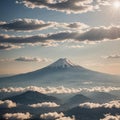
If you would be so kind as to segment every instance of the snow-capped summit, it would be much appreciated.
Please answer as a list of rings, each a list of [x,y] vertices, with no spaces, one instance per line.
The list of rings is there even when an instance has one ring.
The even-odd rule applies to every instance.
[[[67,68],[75,66],[71,61],[66,58],[61,58],[59,59],[55,62],[48,66],[50,67],[54,67],[59,68],[57,67]]]

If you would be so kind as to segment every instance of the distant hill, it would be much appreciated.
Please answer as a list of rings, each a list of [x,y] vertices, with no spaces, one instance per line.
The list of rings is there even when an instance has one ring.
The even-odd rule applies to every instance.
[[[109,93],[101,92],[93,92],[89,97],[91,98],[93,102],[97,102],[102,103],[114,100],[116,100],[118,97]]]
[[[69,106],[69,108],[77,106],[81,103],[88,102],[92,101],[91,100],[91,99],[81,94],[78,94],[72,97],[63,105],[68,106]]]
[[[53,102],[60,103],[60,100],[55,97],[46,95],[35,91],[28,91],[24,93],[22,93],[22,94],[7,98],[5,99],[8,100],[12,100],[14,102],[22,104],[28,104],[26,105],[31,104],[32,104],[44,102]]]
[[[113,115],[120,114],[120,109],[118,108],[98,108],[90,109],[86,108],[74,107],[76,108],[72,108],[72,109],[67,111],[65,114],[69,116],[70,116],[74,115],[76,119],[77,120],[100,120],[102,117],[103,119],[105,114],[109,114]]]

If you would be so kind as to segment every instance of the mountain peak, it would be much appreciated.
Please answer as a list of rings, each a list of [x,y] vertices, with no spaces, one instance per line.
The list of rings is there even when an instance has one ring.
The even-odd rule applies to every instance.
[[[75,66],[71,61],[66,58],[61,58],[59,59],[55,62],[50,65],[52,67],[63,67],[61,68],[71,67]]]

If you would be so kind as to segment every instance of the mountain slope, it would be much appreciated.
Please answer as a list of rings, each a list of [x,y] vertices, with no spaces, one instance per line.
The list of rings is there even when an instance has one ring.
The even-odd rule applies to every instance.
[[[66,107],[72,108],[73,107],[77,106],[82,103],[86,102],[90,102],[91,100],[91,99],[81,94],[78,94],[74,96],[69,99],[64,105]]]
[[[32,104],[46,102],[54,102],[58,103],[61,101],[55,97],[46,95],[35,91],[28,91],[24,93],[22,93],[22,94],[7,98],[5,99],[8,100],[12,100],[14,102],[22,104]]]
[[[101,92],[94,92],[89,96],[93,101],[94,102],[104,103],[107,102],[114,100],[117,100],[118,98],[118,97],[109,93]]]
[[[116,85],[118,85],[120,79],[116,76],[106,74],[97,72],[90,70],[87,69],[77,65],[75,65],[67,59],[66,58],[62,58],[60,59],[48,66],[38,70],[31,72],[14,76],[10,77],[2,78],[0,78],[0,87],[4,87],[15,86],[13,87],[22,86],[28,86],[32,85],[43,86],[57,86],[62,85],[67,86],[80,87],[80,86],[82,82],[86,82],[93,81],[93,86],[95,83],[95,85],[99,84],[98,85],[105,83],[112,85],[116,82]]]

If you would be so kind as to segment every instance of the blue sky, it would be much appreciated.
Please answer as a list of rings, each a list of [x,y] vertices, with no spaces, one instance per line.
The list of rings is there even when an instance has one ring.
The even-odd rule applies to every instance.
[[[120,42],[120,14],[119,12],[120,8],[120,4],[118,0],[99,0],[101,1],[96,0],[92,1],[93,0],[73,0],[75,1],[67,0],[41,0],[42,2],[35,0],[1,0],[0,3],[0,64],[1,68],[0,70],[0,74],[17,74],[32,71],[43,67],[49,64],[62,57],[68,58],[75,63],[90,69],[98,71],[112,74],[116,74],[120,75],[120,50],[119,46]]]

